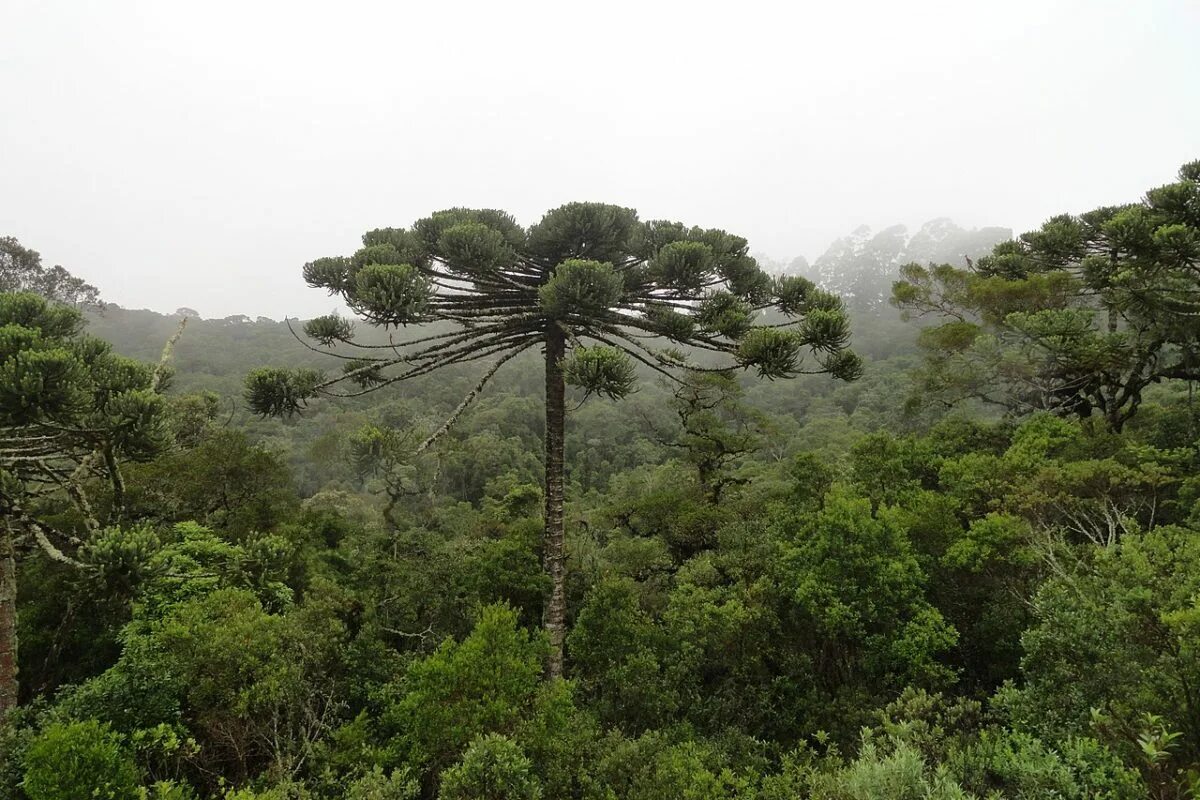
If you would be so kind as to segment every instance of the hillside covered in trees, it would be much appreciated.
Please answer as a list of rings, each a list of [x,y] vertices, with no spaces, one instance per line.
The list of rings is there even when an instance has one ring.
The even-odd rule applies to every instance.
[[[769,264],[728,232],[641,219],[630,208],[568,203],[526,227],[502,212],[456,208],[364,235],[359,251],[310,261],[295,279],[329,292],[347,312],[301,322],[156,313],[102,305],[100,290],[9,237],[0,253],[0,800],[560,800],[1176,799],[1200,796],[1200,412],[1200,161],[1126,205],[1055,217],[1027,234],[934,221],[916,231],[858,229],[809,263]]]

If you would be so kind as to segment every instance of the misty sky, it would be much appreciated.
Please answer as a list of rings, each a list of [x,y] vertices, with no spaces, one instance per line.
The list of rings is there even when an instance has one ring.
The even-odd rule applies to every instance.
[[[457,205],[506,208],[526,225],[567,200],[594,200],[635,206],[644,218],[671,218],[746,235],[753,250],[781,258],[818,255],[830,240],[855,228],[951,216],[961,224],[1031,228],[1051,214],[1134,200],[1147,188],[1170,181],[1180,164],[1200,157],[1200,2],[1192,0],[925,2],[566,2],[227,2],[0,0],[0,231],[96,284],[112,303],[165,311],[188,305],[205,315],[309,316],[333,309],[335,301],[303,284],[299,267],[315,257],[351,253],[368,227],[404,226],[434,210]]]

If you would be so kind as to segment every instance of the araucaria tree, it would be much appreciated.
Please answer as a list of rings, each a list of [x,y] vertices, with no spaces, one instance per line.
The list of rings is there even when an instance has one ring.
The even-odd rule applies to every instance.
[[[171,443],[163,396],[165,365],[178,334],[169,341],[159,368],[116,355],[107,343],[82,333],[84,319],[79,311],[35,294],[0,292],[0,719],[18,702],[16,605],[19,556],[32,549],[61,564],[84,568],[78,556],[90,535],[120,521],[124,490],[121,462],[151,459]],[[43,512],[59,512],[68,505],[74,514],[55,516],[77,522],[73,527],[50,524]]]
[[[851,380],[860,373],[860,360],[847,348],[850,327],[839,298],[798,277],[769,278],[747,253],[747,240],[724,232],[659,221],[641,222],[633,209],[594,203],[572,203],[551,211],[528,229],[502,211],[457,208],[435,213],[407,228],[385,228],[365,233],[362,248],[350,257],[321,258],[304,266],[305,281],[342,297],[350,309],[369,323],[387,328],[442,322],[451,325],[392,346],[356,344],[351,320],[331,315],[308,321],[304,332],[322,349],[345,360],[341,374],[330,377],[308,370],[259,369],[247,377],[247,399],[261,414],[291,414],[319,395],[345,396],[371,391],[454,364],[490,360],[479,381],[442,427],[415,449],[422,450],[447,429],[504,363],[532,347],[543,348],[545,368],[545,529],[542,555],[553,586],[543,616],[551,647],[548,675],[562,675],[566,612],[564,526],[564,395],[567,382],[591,393],[618,398],[632,390],[638,365],[674,380],[683,369],[722,371],[752,368],[769,379],[816,371]],[[765,323],[759,315],[770,308],[782,313],[777,322]]]
[[[952,401],[969,398],[995,403],[1016,412],[1044,410],[1087,418],[1097,414],[1109,430],[1118,431],[1136,413],[1146,387],[1167,380],[1200,381],[1200,161],[1182,166],[1177,182],[1150,190],[1141,202],[1051,218],[1038,230],[996,246],[992,254],[965,266],[909,264],[893,289],[893,302],[908,316],[934,316],[943,322],[922,332],[922,343],[927,349],[924,394]]]

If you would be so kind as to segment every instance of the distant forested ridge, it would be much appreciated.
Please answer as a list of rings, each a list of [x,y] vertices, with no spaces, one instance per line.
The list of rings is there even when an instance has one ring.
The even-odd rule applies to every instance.
[[[967,230],[938,219],[915,233],[855,231],[810,265],[742,261],[744,242],[681,226],[636,253],[635,220],[607,206],[575,210],[622,223],[622,252],[654,274],[613,279],[612,261],[531,261],[516,306],[540,324],[572,316],[579,341],[620,304],[692,288],[710,315],[692,328],[637,330],[635,352],[666,352],[705,325],[722,325],[733,345],[708,354],[700,332],[673,371],[606,353],[571,362],[580,384],[564,389],[562,575],[546,570],[546,354],[534,343],[490,373],[503,351],[365,391],[314,392],[333,376],[380,377],[341,346],[351,339],[390,361],[424,335],[459,342],[461,319],[387,328],[336,317],[313,324],[132,310],[106,304],[64,269],[53,281],[14,239],[0,303],[0,799],[361,800],[500,798],[606,800],[893,800],[897,798],[1188,798],[1200,791],[1200,412],[1194,394],[1200,359],[1200,166],[1189,164],[1176,179],[1122,206],[1060,216],[1014,239],[1002,228]],[[497,285],[498,234],[526,256],[532,230],[485,213],[453,209],[438,237],[371,231],[361,252],[305,270],[377,320],[414,312],[422,256]],[[817,341],[830,353],[852,343],[862,373],[792,375],[793,340],[765,334],[734,369],[720,368],[750,330],[786,323],[778,300],[836,334]],[[561,578],[563,674],[556,676],[546,610]],[[293,415],[258,415],[262,401],[296,402]],[[725,298],[702,294],[718,263]]]

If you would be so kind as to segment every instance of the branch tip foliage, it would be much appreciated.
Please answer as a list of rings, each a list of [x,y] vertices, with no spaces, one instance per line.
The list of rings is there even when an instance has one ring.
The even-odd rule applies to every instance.
[[[500,210],[455,208],[436,212],[406,228],[381,228],[364,233],[361,248],[352,255],[320,258],[303,266],[306,283],[335,295],[368,324],[399,331],[387,347],[356,342],[353,322],[333,314],[308,321],[303,328],[311,347],[344,360],[341,373],[332,377],[309,370],[259,369],[247,377],[246,398],[253,411],[265,415],[293,415],[318,396],[345,396],[370,391],[456,364],[505,359],[545,340],[551,325],[565,332],[570,346],[561,365],[568,382],[589,394],[620,398],[634,389],[638,364],[664,374],[687,369],[753,369],[765,377],[786,377],[802,372],[824,372],[849,381],[857,376],[860,363],[849,351],[849,324],[840,299],[800,277],[769,277],[748,254],[747,240],[716,229],[704,229],[666,221],[641,221],[633,209],[597,203],[570,203],[549,212],[536,224],[524,229],[512,216]],[[411,326],[428,326],[428,334],[410,335]],[[783,321],[764,325],[764,314],[774,314]]]

